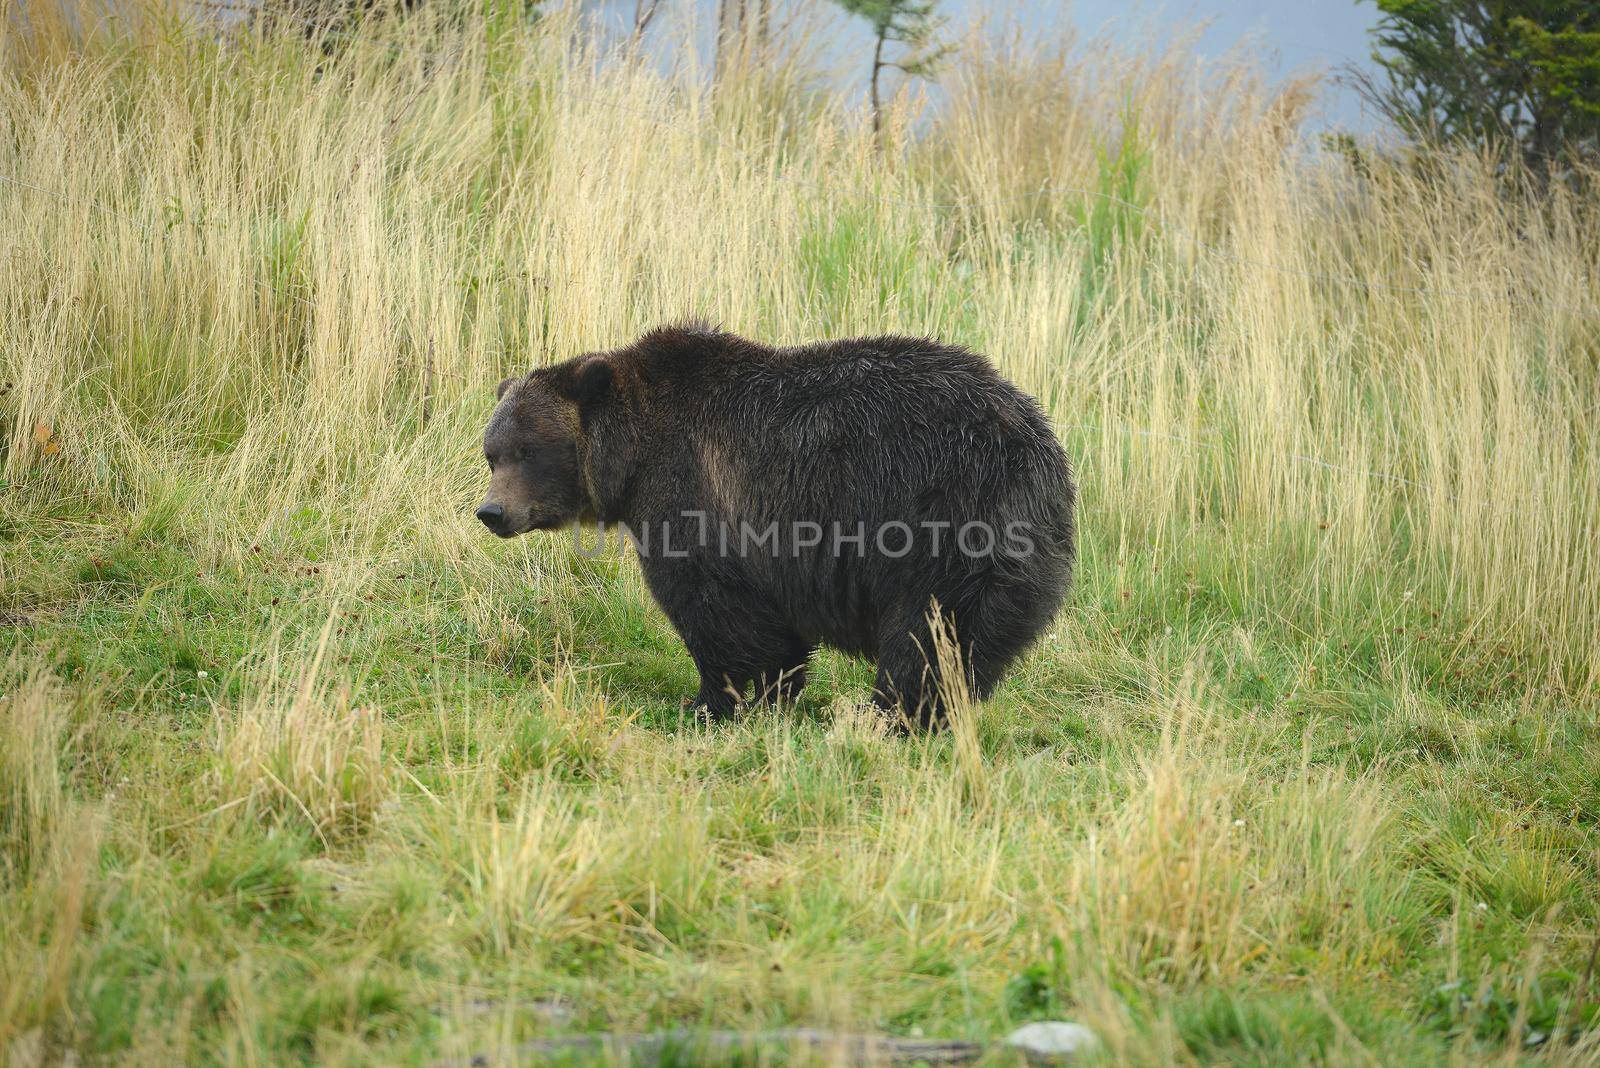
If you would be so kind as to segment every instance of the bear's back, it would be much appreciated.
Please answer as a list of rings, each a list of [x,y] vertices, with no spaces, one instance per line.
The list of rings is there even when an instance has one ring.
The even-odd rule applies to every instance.
[[[774,349],[726,333],[679,337],[654,377],[676,395],[670,411],[692,413],[714,424],[726,422],[782,437],[795,449],[826,449],[842,441],[858,446],[891,435],[903,448],[926,436],[923,431],[936,428],[942,438],[1052,437],[1048,424],[1034,401],[1004,379],[984,356],[930,339],[890,335],[856,338]]]
[[[737,486],[751,510],[776,519],[798,516],[874,521],[921,516],[931,509],[959,514],[989,513],[1013,493],[1058,495],[1069,477],[1064,455],[1039,405],[1000,376],[986,357],[929,339],[884,335],[781,348],[768,347],[737,336],[680,329],[646,336],[644,357],[658,417],[695,441],[702,457],[713,456],[721,487]]]

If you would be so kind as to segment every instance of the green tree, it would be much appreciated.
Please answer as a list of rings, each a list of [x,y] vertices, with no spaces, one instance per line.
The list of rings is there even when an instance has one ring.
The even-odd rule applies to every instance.
[[[1358,91],[1377,111],[1417,140],[1459,140],[1482,144],[1506,141],[1538,172],[1548,174],[1570,159],[1600,157],[1600,4],[1593,0],[1373,0],[1382,15],[1374,32],[1377,73],[1354,73]]]
[[[882,123],[881,74],[886,69],[896,69],[909,76],[927,78],[949,49],[935,40],[942,21],[936,16],[934,0],[833,0],[843,9],[864,19],[872,26],[875,36],[870,82],[870,95],[874,134],[881,139]],[[895,56],[889,54],[890,48],[898,49]]]

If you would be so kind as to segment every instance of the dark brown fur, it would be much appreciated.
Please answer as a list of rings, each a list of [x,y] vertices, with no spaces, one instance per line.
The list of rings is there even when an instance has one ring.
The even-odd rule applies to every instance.
[[[931,606],[953,623],[969,684],[980,699],[988,696],[1008,665],[1043,631],[1063,601],[1075,559],[1075,485],[1065,457],[1037,403],[1000,377],[986,358],[926,339],[883,336],[780,349],[699,327],[654,330],[626,348],[579,357],[505,382],[484,439],[492,485],[479,517],[502,537],[579,521],[626,525],[641,537],[640,563],[649,588],[687,645],[702,678],[696,704],[723,716],[753,687],[756,697],[791,696],[801,688],[810,653],[821,643],[878,661],[874,700],[923,725],[942,720],[941,679],[929,663]],[[940,525],[972,532],[1026,530],[1027,551],[1008,537],[1008,551],[976,555],[939,548]],[[765,530],[771,523],[781,532],[777,550],[720,542],[716,531]],[[913,531],[906,554],[881,552],[872,534],[900,523]],[[866,530],[864,552],[832,534]],[[821,545],[809,546],[808,523],[824,529]]]

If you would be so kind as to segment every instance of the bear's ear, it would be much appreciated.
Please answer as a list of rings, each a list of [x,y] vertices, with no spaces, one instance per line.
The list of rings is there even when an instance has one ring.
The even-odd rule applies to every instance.
[[[604,397],[612,389],[614,372],[611,365],[604,357],[596,356],[582,360],[568,375],[562,385],[561,392],[583,410]]]
[[[512,384],[518,380],[518,376],[512,376],[501,381],[496,388],[495,395],[497,400],[501,399]]]

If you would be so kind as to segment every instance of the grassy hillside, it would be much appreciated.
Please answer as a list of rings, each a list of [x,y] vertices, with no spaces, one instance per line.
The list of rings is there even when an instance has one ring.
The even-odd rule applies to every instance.
[[[1444,159],[1427,173],[1351,165],[1296,148],[1310,86],[1268,92],[1247,67],[1043,44],[969,45],[945,69],[948,106],[930,115],[902,97],[880,156],[858,111],[815,81],[800,50],[731,70],[715,92],[584,47],[568,18],[425,14],[317,44],[296,28],[221,41],[144,18],[75,38],[41,9],[0,27],[0,1062],[430,1063],[564,1031],[801,1026],[990,1038],[1030,1018],[1076,1018],[1129,1063],[1600,1062],[1600,366],[1600,205],[1558,193],[1535,208],[1503,195],[1487,161]],[[476,442],[498,379],[692,313],[774,342],[883,330],[932,334],[981,349],[1048,405],[1084,484],[1082,574],[1067,611],[994,699],[934,738],[893,738],[863,709],[871,666],[824,654],[799,706],[709,728],[679,711],[694,670],[627,557],[582,558],[563,534],[497,543],[471,517],[486,477]]]

